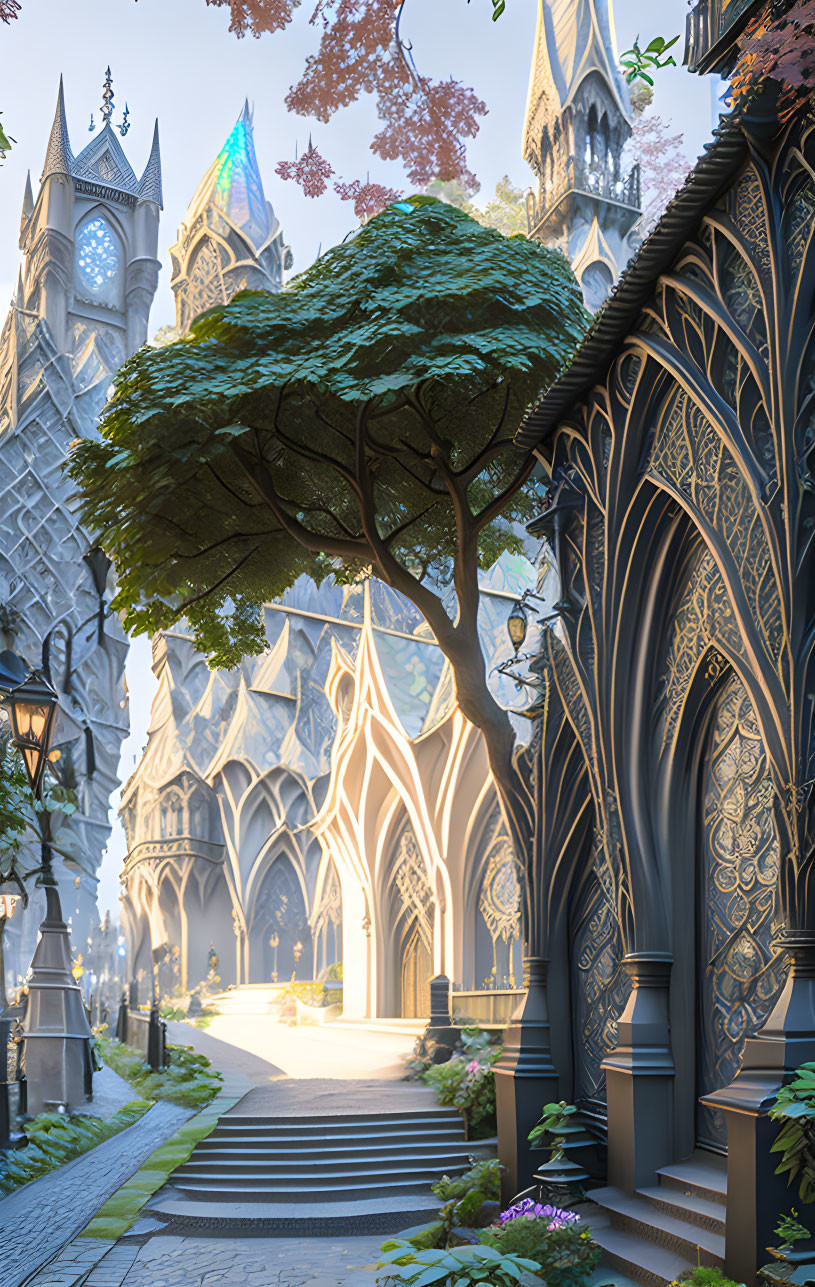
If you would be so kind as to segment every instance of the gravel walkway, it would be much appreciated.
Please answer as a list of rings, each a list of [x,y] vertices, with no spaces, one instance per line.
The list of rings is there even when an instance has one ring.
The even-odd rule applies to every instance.
[[[0,1201],[0,1227],[4,1231],[0,1246],[0,1284],[4,1287],[21,1287],[28,1277],[54,1255],[89,1222],[99,1208],[191,1114],[189,1110],[160,1101],[132,1126],[59,1169],[28,1184]]]

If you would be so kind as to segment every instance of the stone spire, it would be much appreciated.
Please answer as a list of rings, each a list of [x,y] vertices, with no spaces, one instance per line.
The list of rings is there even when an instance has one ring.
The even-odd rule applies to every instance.
[[[20,231],[22,235],[34,208],[34,202],[30,170],[28,170],[22,208]]]
[[[42,180],[52,174],[71,174],[74,160],[70,145],[65,108],[63,81],[61,74],[59,85],[57,104],[48,144],[42,176]]]
[[[156,119],[150,155],[138,185],[138,195],[141,200],[151,201],[163,208],[162,180],[158,121]]]
[[[284,242],[281,226],[265,196],[255,150],[252,114],[247,100],[232,131],[195,191],[171,252],[173,271],[171,285],[176,298],[177,326],[186,331],[195,317],[207,309],[229,301],[237,291],[248,288],[277,291],[282,287],[283,272],[292,266],[291,250]]]
[[[538,192],[528,197],[529,235],[562,248],[578,270],[588,307],[597,309],[633,250],[627,239],[639,215],[639,172],[636,166],[626,176],[622,168],[622,149],[631,132],[631,108],[627,87],[619,69],[611,0],[539,0],[538,21],[523,137],[524,156],[538,177]],[[604,252],[592,258],[589,243]]]

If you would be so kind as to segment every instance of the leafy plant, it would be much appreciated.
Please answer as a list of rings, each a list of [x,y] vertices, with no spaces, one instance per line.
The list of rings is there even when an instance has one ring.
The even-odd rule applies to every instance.
[[[474,1228],[485,1203],[497,1202],[500,1196],[500,1182],[502,1167],[496,1159],[473,1162],[470,1170],[454,1178],[445,1175],[432,1186],[432,1193],[442,1201],[437,1220],[411,1238],[411,1245],[420,1249],[429,1249],[446,1245],[452,1228]]]
[[[662,37],[656,37],[642,50],[639,43],[639,35],[635,38],[632,47],[621,55],[620,62],[626,82],[631,85],[638,78],[653,86],[653,78],[648,72],[676,65],[674,57],[665,53],[680,39],[678,35],[669,40]]]
[[[67,1116],[57,1113],[40,1114],[25,1126],[28,1144],[24,1149],[0,1153],[0,1194],[5,1196],[16,1188],[51,1171],[86,1152],[93,1147],[133,1124],[153,1105],[149,1102],[137,1100],[119,1109],[110,1119],[81,1115]]]
[[[788,1172],[788,1183],[798,1180],[800,1201],[807,1203],[815,1200],[815,1063],[806,1063],[799,1067],[792,1081],[780,1089],[769,1112],[769,1117],[782,1123],[771,1150],[783,1154],[775,1172],[779,1175]]]
[[[798,1220],[798,1211],[793,1207],[790,1213],[781,1217],[774,1231],[783,1247],[791,1247],[797,1241],[809,1239],[812,1235],[810,1230]]]
[[[512,1255],[506,1255],[495,1249],[480,1245],[471,1245],[449,1249],[417,1250],[411,1243],[401,1239],[395,1239],[383,1244],[380,1266],[391,1266],[391,1272],[384,1282],[412,1284],[416,1287],[428,1287],[435,1283],[464,1287],[473,1283],[486,1283],[490,1287],[514,1287],[518,1284],[525,1285],[541,1284],[541,1279],[535,1272],[538,1267],[535,1262]]]
[[[423,1080],[434,1088],[440,1103],[456,1107],[462,1114],[469,1139],[479,1127],[481,1135],[495,1131],[495,1080],[493,1066],[501,1056],[501,1047],[491,1044],[490,1035],[477,1028],[463,1030],[461,1036],[463,1053],[455,1054],[447,1063],[429,1065],[422,1074]]]
[[[564,1137],[561,1132],[561,1128],[568,1124],[569,1117],[576,1113],[576,1106],[568,1105],[564,1100],[557,1103],[549,1103],[545,1105],[540,1120],[528,1135],[528,1141],[537,1147],[542,1145],[546,1136],[551,1136],[552,1158],[559,1159],[563,1154]]]
[[[161,1099],[190,1108],[199,1108],[208,1103],[220,1088],[222,1075],[213,1069],[207,1059],[186,1046],[168,1045],[169,1067],[159,1072],[153,1072],[138,1051],[100,1035],[96,1040],[99,1051],[104,1061],[145,1098]]]
[[[725,1276],[722,1270],[717,1267],[703,1266],[698,1266],[690,1270],[685,1271],[668,1286],[671,1287],[683,1287],[686,1283],[692,1287],[745,1287],[745,1285]]]
[[[529,1259],[539,1266],[538,1271],[548,1287],[584,1287],[601,1258],[601,1249],[592,1241],[590,1229],[582,1226],[577,1216],[571,1223],[561,1224],[554,1217],[523,1215],[498,1225],[493,1225],[479,1233],[479,1241],[505,1254]]]

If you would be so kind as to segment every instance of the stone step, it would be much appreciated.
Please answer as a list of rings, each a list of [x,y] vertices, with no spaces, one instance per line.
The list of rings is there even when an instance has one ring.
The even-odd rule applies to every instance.
[[[439,1170],[423,1168],[404,1168],[399,1175],[377,1176],[372,1182],[369,1170],[360,1170],[336,1177],[315,1175],[310,1184],[304,1184],[303,1177],[278,1174],[264,1183],[257,1178],[229,1177],[218,1173],[188,1177],[183,1166],[173,1174],[173,1188],[194,1197],[201,1196],[209,1200],[278,1202],[304,1201],[308,1202],[357,1200],[366,1199],[376,1202],[382,1196],[417,1194],[426,1195],[430,1186],[440,1178]],[[468,1170],[469,1162],[465,1160],[461,1165],[446,1169],[448,1173],[458,1174]]]
[[[322,1174],[339,1175],[348,1172],[394,1170],[403,1171],[412,1165],[444,1171],[448,1167],[467,1163],[469,1155],[467,1149],[436,1151],[417,1146],[410,1150],[397,1149],[373,1155],[363,1151],[351,1156],[332,1157],[321,1152],[297,1157],[290,1154],[280,1155],[273,1152],[251,1156],[235,1152],[227,1154],[220,1152],[194,1153],[184,1165],[185,1175],[193,1168],[225,1175],[243,1171],[264,1174],[309,1174],[316,1170]]]
[[[312,1131],[318,1128],[327,1128],[333,1131],[354,1130],[362,1126],[369,1125],[378,1129],[393,1126],[414,1126],[423,1128],[453,1123],[462,1126],[462,1117],[456,1110],[440,1110],[436,1111],[426,1110],[398,1113],[381,1113],[363,1114],[353,1113],[324,1116],[285,1116],[251,1115],[231,1113],[222,1118],[219,1125],[240,1128],[253,1125],[291,1131],[301,1128]]]
[[[213,1237],[248,1233],[301,1238],[320,1236],[344,1236],[397,1233],[411,1226],[430,1222],[438,1211],[439,1200],[427,1190],[416,1194],[376,1195],[375,1201],[357,1199],[355,1195],[346,1200],[332,1198],[331,1202],[303,1200],[293,1201],[290,1196],[277,1201],[255,1200],[242,1202],[240,1193],[214,1200],[203,1194],[187,1195],[168,1185],[152,1199],[148,1207],[150,1213],[168,1223],[168,1232]]]
[[[641,1238],[612,1226],[597,1227],[592,1223],[592,1238],[603,1250],[602,1263],[623,1274],[642,1287],[665,1287],[677,1279],[683,1272],[693,1269],[697,1262],[674,1251],[650,1242],[645,1244]]]
[[[643,1196],[630,1196],[610,1186],[590,1191],[590,1199],[608,1213],[611,1229],[634,1235],[640,1242],[643,1256],[649,1256],[655,1243],[693,1264],[700,1258],[702,1263],[722,1267],[724,1263],[724,1234],[697,1225],[660,1210]]]
[[[270,1166],[304,1166],[331,1167],[335,1165],[363,1162],[371,1167],[390,1166],[415,1158],[424,1160],[441,1167],[457,1162],[469,1155],[469,1145],[462,1143],[458,1148],[447,1146],[439,1148],[416,1142],[409,1148],[396,1144],[375,1149],[362,1147],[342,1149],[323,1148],[309,1152],[307,1156],[303,1152],[288,1149],[256,1148],[225,1149],[207,1144],[199,1145],[187,1165],[193,1162],[205,1162],[209,1165],[226,1166],[243,1163]]]
[[[696,1154],[686,1161],[661,1168],[658,1172],[659,1184],[664,1187],[725,1206],[727,1197],[727,1162],[726,1157],[706,1152]]]
[[[708,1230],[723,1237],[725,1233],[726,1208],[722,1203],[699,1196],[695,1193],[670,1188],[660,1185],[638,1189],[638,1195],[644,1198],[658,1211],[699,1228]]]

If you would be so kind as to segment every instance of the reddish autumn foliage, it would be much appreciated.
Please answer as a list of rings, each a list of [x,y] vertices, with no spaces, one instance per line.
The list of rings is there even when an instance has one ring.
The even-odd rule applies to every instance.
[[[336,182],[333,187],[342,200],[353,200],[355,213],[363,222],[384,210],[389,205],[400,198],[402,194],[395,190],[368,180],[363,184],[361,180],[355,180],[350,183]]]
[[[474,137],[486,108],[473,91],[452,79],[436,83],[418,73],[409,50],[402,44],[396,24],[401,7],[396,0],[319,0],[311,21],[323,27],[318,51],[307,59],[304,74],[287,94],[286,105],[292,111],[327,122],[336,111],[358,99],[363,92],[374,94],[382,128],[371,141],[371,150],[384,159],[402,161],[412,184],[422,186],[435,178],[458,179],[472,187],[474,179],[467,166],[465,139]]]
[[[17,17],[21,7],[17,0],[0,0],[0,20],[6,23]]]
[[[305,195],[311,197],[321,196],[327,187],[327,182],[334,172],[332,167],[314,146],[310,138],[308,148],[296,161],[282,161],[276,167],[276,173],[285,180],[293,180],[301,186]]]
[[[635,118],[629,147],[632,154],[640,163],[643,210],[640,227],[646,235],[654,226],[669,202],[684,182],[691,167],[690,163],[683,150],[683,134],[669,134],[669,125],[658,115],[647,109]]]
[[[257,37],[266,32],[274,32],[282,29],[291,21],[294,9],[299,7],[300,0],[206,0],[207,5],[218,7],[228,5],[231,12],[230,30],[241,38],[248,32]]]
[[[784,88],[779,104],[781,118],[785,119],[793,113],[801,99],[809,94],[815,72],[815,0],[799,0],[786,14],[773,22],[769,6],[748,24],[741,41],[741,53],[731,81],[731,87],[734,99],[742,97],[768,78],[778,81]]]

